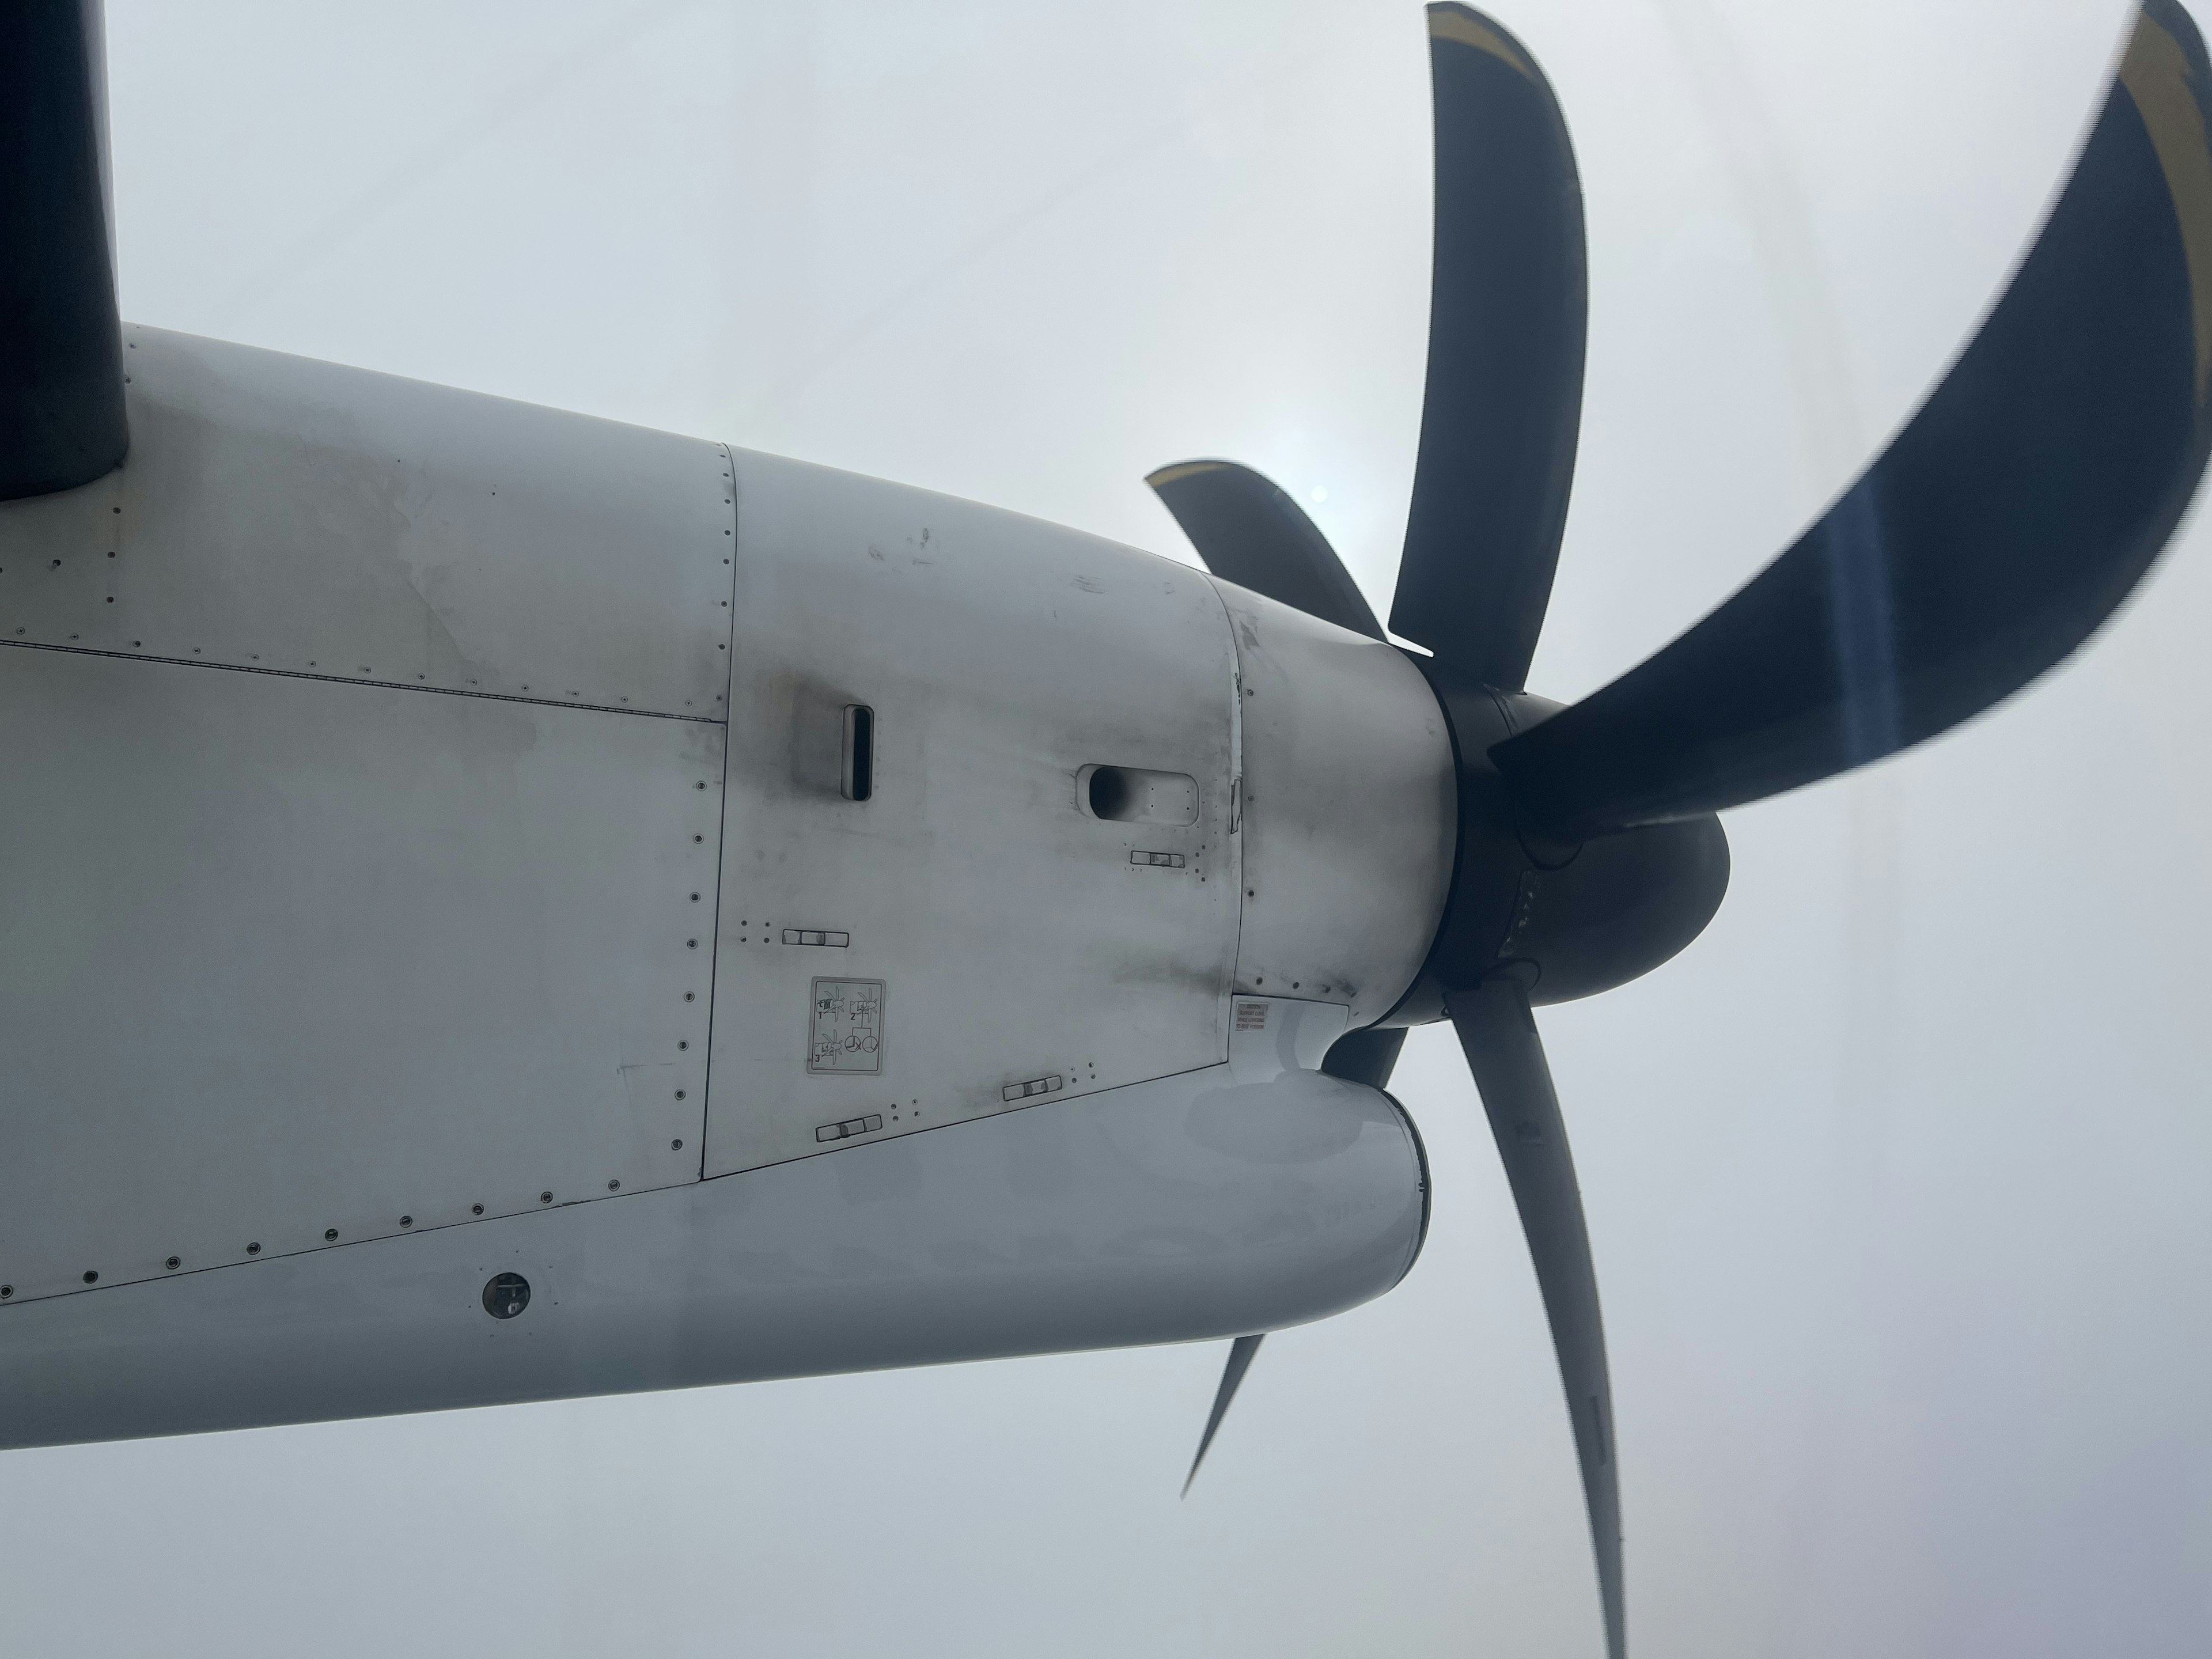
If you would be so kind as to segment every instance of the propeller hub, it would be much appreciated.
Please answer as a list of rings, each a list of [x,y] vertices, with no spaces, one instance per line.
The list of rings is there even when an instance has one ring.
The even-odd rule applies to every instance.
[[[1574,842],[1547,834],[1521,805],[1489,756],[1492,746],[1549,718],[1562,705],[1528,693],[1504,691],[1459,675],[1434,659],[1414,658],[1445,710],[1453,740],[1457,786],[1458,846],[1453,880],[1430,953],[1415,982],[1386,1021],[1393,1025],[1426,1023],[1445,1018],[1447,998],[1507,972],[1522,981],[1532,1003],[1539,1006],[1589,996],[1637,978],[1678,953],[1702,933],[1725,895],[1730,866],[1725,834],[1712,813]]]

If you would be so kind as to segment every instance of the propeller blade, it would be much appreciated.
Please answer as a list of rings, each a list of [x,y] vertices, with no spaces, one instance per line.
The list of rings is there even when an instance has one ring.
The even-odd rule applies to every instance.
[[[1583,200],[1567,129],[1550,86],[1528,51],[1499,25],[1462,4],[1428,7],[1435,137],[1434,229],[1431,326],[1425,407],[1406,543],[1389,626],[1486,685],[1522,690],[1547,609],[1567,510],[1579,428],[1587,311]]]
[[[2212,78],[2201,35],[2173,0],[2147,0],[2100,117],[2041,234],[1975,338],[1889,449],[1796,544],[1686,634],[1592,696],[1490,750],[1528,823],[1571,840],[1755,800],[1863,764],[1939,733],[2014,692],[2073,651],[2135,587],[2177,526],[2212,451],[2212,145],[2206,113]]]
[[[1290,496],[1260,473],[1234,462],[1200,459],[1164,467],[1146,478],[1194,544],[1210,573],[1340,627],[1381,641],[1385,637],[1367,602],[1322,533]]]
[[[1368,1027],[1348,1032],[1331,1045],[1320,1067],[1324,1073],[1379,1090],[1386,1088],[1407,1034],[1405,1028]]]
[[[1263,1334],[1239,1337],[1233,1340],[1212,1410],[1181,1494],[1186,1497],[1236,1394],[1263,1340]]]
[[[0,501],[40,495],[86,483],[114,468],[127,447],[119,330],[106,191],[105,51],[100,0],[20,0],[0,7]]]
[[[1507,975],[1487,979],[1473,991],[1451,993],[1449,1012],[1477,1083],[1510,1182],[1545,1303],[1579,1457],[1595,1554],[1609,1656],[1622,1659],[1625,1640],[1620,1521],[1608,1373],[1596,1283],[1579,1191],[1558,1100],[1525,990],[1518,979]]]

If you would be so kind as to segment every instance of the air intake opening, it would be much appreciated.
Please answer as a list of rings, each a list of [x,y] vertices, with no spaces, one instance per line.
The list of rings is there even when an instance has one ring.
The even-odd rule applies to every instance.
[[[854,704],[844,708],[843,730],[842,793],[846,799],[864,803],[872,798],[873,780],[874,717],[872,707]]]
[[[1127,775],[1118,767],[1099,766],[1091,775],[1088,787],[1088,803],[1092,815],[1105,821],[1123,819],[1133,793]]]
[[[1198,814],[1198,787],[1195,779],[1187,775],[1105,764],[1083,766],[1076,774],[1077,801],[1087,815],[1105,821],[1180,825],[1195,823]]]

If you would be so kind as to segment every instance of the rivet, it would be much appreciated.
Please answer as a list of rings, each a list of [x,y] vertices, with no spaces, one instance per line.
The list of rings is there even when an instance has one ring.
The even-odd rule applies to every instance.
[[[480,1202],[471,1205],[471,1211],[474,1215],[482,1216],[484,1212],[484,1206]]]
[[[678,1047],[680,1051],[688,1050],[688,1041],[679,1041]]]
[[[246,1246],[246,1253],[250,1255],[258,1255],[262,1246],[257,1242],[252,1242]]]
[[[696,938],[687,940],[687,948],[696,949],[698,942]]]
[[[14,1288],[12,1285],[0,1285],[0,1299],[11,1298],[14,1293]]]
[[[671,1144],[672,1151],[682,1151],[684,1142],[680,1139],[672,1139]]]
[[[94,1270],[87,1270],[82,1275],[82,1279],[85,1284],[91,1285],[98,1282],[99,1273]]]
[[[690,902],[696,902],[700,901],[700,894],[694,892],[690,895]]]
[[[325,1230],[324,1237],[326,1242],[335,1242],[339,1236],[337,1228],[330,1228]]]
[[[619,1179],[611,1179],[607,1182],[608,1191],[618,1191],[621,1185]]]
[[[180,1267],[180,1257],[173,1255],[165,1259],[165,1266],[167,1269],[173,1270]]]
[[[553,1200],[553,1194],[550,1190],[540,1193],[540,1200],[541,1204],[550,1204]]]
[[[690,993],[687,993],[684,994],[685,1002],[692,1002],[695,999],[695,994]]]
[[[410,1228],[413,1224],[413,1218],[411,1215],[404,1215],[400,1219],[400,1224],[404,1228]]]
[[[700,843],[703,843],[703,835],[695,835],[694,839],[695,844]],[[19,633],[22,630],[18,629]]]
[[[685,1098],[685,1091],[682,1090],[675,1091],[674,1097],[678,1100],[680,1101]]]
[[[708,787],[703,781],[697,782],[695,786],[696,789],[702,791]]]

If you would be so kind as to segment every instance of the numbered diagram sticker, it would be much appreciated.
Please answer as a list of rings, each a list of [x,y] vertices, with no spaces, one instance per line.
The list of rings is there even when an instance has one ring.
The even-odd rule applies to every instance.
[[[813,1073],[880,1073],[884,981],[818,978],[813,980],[807,1070]]]

